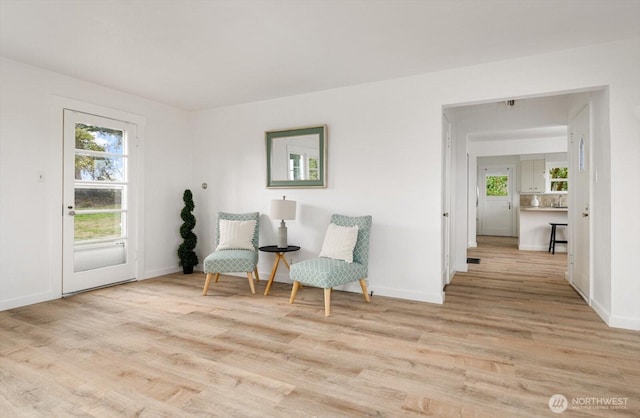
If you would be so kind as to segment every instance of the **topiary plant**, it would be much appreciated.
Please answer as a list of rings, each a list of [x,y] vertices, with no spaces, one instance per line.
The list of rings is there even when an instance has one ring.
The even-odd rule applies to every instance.
[[[178,248],[177,253],[180,260],[180,265],[183,266],[183,270],[184,274],[191,274],[193,271],[193,267],[197,265],[199,262],[197,255],[194,250],[197,243],[197,237],[192,231],[196,224],[195,216],[191,213],[195,207],[194,205],[192,193],[189,189],[185,189],[183,196],[183,200],[185,205],[181,212],[181,219],[184,221],[180,228],[180,234],[183,239],[183,243]]]

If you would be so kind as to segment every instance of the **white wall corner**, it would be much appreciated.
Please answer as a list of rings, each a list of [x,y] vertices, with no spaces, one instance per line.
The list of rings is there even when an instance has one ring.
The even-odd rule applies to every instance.
[[[607,325],[611,326],[610,321],[611,323],[611,314],[609,310],[608,310],[601,304],[596,300],[592,298],[591,301],[591,307],[600,317]]]
[[[631,330],[640,331],[640,317],[630,317],[611,314],[611,312],[604,307],[604,306],[595,299],[591,299],[591,307],[609,327]]]

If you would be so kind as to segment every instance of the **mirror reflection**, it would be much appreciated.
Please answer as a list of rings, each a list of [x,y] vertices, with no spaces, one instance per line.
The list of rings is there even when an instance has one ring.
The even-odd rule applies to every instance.
[[[297,137],[289,137],[277,138],[273,140],[271,157],[272,177],[273,180],[319,180],[319,135],[305,135]]]
[[[325,160],[326,156],[325,145],[325,129],[323,125],[319,127],[305,128],[282,131],[272,131],[266,133],[267,147],[267,187],[326,187],[325,180]]]

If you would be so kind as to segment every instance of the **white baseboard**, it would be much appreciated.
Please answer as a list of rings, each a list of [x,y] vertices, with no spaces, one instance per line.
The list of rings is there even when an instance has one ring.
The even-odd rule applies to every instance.
[[[444,304],[444,292],[436,293],[418,293],[412,290],[399,289],[380,286],[371,286],[370,290],[374,290],[374,295],[377,295],[409,300],[424,302],[438,304]]]
[[[631,330],[640,331],[640,318],[627,317],[616,315],[610,315],[608,325],[611,327]]]
[[[583,299],[590,307],[591,305],[591,303],[588,296],[584,294],[582,290],[573,283],[569,281],[568,276],[567,279],[569,282],[569,283],[573,288]]]
[[[182,268],[178,266],[168,267],[147,271],[144,272],[141,278],[137,278],[140,280],[143,280],[157,277],[169,274],[177,273],[182,271]]]
[[[616,328],[631,330],[640,331],[640,318],[627,317],[616,315],[612,315],[611,312],[595,299],[591,299],[590,306],[598,315],[609,327]],[[574,285],[573,287],[577,289]]]
[[[43,292],[13,299],[5,300],[0,302],[0,311],[11,309],[34,304],[58,299],[62,297],[61,293],[47,292]]]

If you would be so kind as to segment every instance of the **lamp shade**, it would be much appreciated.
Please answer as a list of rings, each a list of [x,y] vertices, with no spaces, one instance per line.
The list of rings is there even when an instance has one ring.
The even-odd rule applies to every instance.
[[[289,200],[289,202],[283,198],[282,200],[271,200],[271,206],[270,211],[272,219],[290,220],[294,220],[296,213],[296,201]]]

